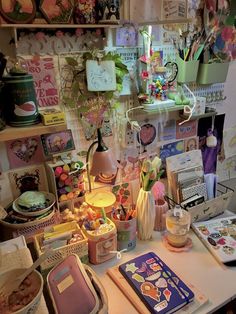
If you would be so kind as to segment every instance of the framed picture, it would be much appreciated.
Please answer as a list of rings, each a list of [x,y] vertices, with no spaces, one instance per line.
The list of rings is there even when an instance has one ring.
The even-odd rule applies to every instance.
[[[44,191],[48,191],[48,184],[45,170],[44,165],[41,164],[41,165],[25,167],[12,170],[8,171],[8,174],[12,193],[14,198],[16,198],[23,193],[27,191],[33,190]]]
[[[61,154],[65,152],[74,150],[75,146],[72,133],[70,129],[62,131],[57,132],[45,134],[41,135],[41,139],[45,156],[53,156]]]
[[[4,0],[0,0],[0,12],[3,17],[6,21],[6,22],[13,23],[17,23],[21,24],[26,23],[30,23],[34,19],[36,12],[36,1],[32,0],[16,1]]]
[[[10,166],[10,168],[16,168],[29,165],[41,163],[44,161],[43,149],[42,148],[41,141],[39,136],[33,136],[35,137],[30,137],[12,140],[6,142],[7,153]]]
[[[53,0],[41,0],[40,5],[40,9],[48,23],[57,24],[62,23],[66,24],[70,22],[71,20],[74,8],[74,2],[71,0],[65,0],[61,1]]]

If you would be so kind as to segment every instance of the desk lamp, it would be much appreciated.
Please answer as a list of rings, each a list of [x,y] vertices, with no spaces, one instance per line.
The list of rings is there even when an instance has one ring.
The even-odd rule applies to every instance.
[[[117,162],[114,158],[110,149],[108,149],[102,139],[101,130],[99,127],[97,130],[97,140],[91,144],[88,150],[86,157],[86,165],[87,173],[89,188],[89,192],[91,192],[91,180],[90,175],[95,176],[101,173],[105,174],[106,175],[110,175],[116,173],[117,169]],[[97,146],[96,150],[93,154],[91,163],[91,167],[89,170],[89,159],[92,148],[97,144]]]

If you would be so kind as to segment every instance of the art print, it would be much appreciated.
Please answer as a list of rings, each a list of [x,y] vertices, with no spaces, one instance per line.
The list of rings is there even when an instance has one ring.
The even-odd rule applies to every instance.
[[[18,23],[20,24],[29,23],[34,19],[36,12],[36,6],[35,1],[31,0],[17,1],[1,0],[0,3],[0,12],[1,14],[7,22],[12,23]]]
[[[199,138],[197,137],[192,137],[194,138],[189,138],[184,140],[184,151],[187,152],[193,150],[195,150],[199,148]]]
[[[72,15],[74,8],[74,1],[70,0],[56,1],[58,0],[41,0],[40,3],[40,9],[44,16],[48,22],[49,23],[69,23],[72,17]]]
[[[159,122],[158,128],[158,132],[160,142],[161,141],[165,141],[174,140],[176,136],[176,121],[173,119],[169,119],[171,120],[166,121],[164,125],[160,123]]]
[[[166,158],[168,158],[168,157],[180,154],[184,152],[184,146],[183,141],[177,141],[175,142],[163,145],[164,146],[160,147],[160,158],[162,161],[162,168],[164,171],[162,177],[166,177]]]
[[[43,149],[42,148],[41,140],[39,136],[36,136],[32,137],[22,138],[20,139],[8,141],[6,142],[6,146],[9,164],[11,169],[12,168],[16,168],[20,167],[34,164],[41,163],[44,161]]]
[[[180,125],[178,124],[182,121],[181,120],[177,120],[179,121],[176,121],[176,139],[181,139],[191,137],[193,137],[197,135],[197,121],[195,120],[191,120],[184,123]]]
[[[119,206],[118,207],[122,204],[123,206],[127,206],[132,204],[132,196],[131,187],[130,183],[126,182],[128,183],[124,183],[117,185],[113,186],[112,188],[112,192],[116,197],[116,201],[115,206]]]
[[[127,149],[123,150],[121,158],[119,167],[120,169],[120,173],[122,182],[129,182],[135,180],[139,178],[140,168],[139,154],[137,149],[135,148],[125,148]]]
[[[59,104],[59,95],[57,86],[56,81],[56,77],[55,66],[53,57],[47,56],[49,57],[34,57],[25,61],[24,62],[27,72],[33,76],[35,87],[36,97],[38,102],[38,106],[41,107],[54,106]]]
[[[87,85],[88,91],[115,91],[116,89],[116,82],[115,65],[114,61],[110,60],[106,61],[100,61],[100,62],[93,60],[87,60],[86,63],[86,69]]]
[[[117,29],[116,34],[116,46],[118,46],[123,47],[121,46],[128,47],[136,47],[137,45],[137,32],[135,26],[131,24],[128,24],[123,27]]]
[[[223,131],[224,145],[224,149],[225,157],[228,158],[232,157],[236,155],[236,126],[233,127],[228,129],[227,129]]]
[[[41,134],[41,139],[44,151],[45,156],[51,156],[61,154],[65,152],[71,151],[75,149],[74,141],[73,138],[71,130],[67,129],[69,130],[66,130],[54,133],[50,133],[42,135]]]
[[[40,191],[48,191],[48,186],[45,169],[43,165],[38,165],[36,166],[32,166],[10,170],[8,173],[12,193],[14,198],[16,198],[23,193],[27,191],[37,190]]]

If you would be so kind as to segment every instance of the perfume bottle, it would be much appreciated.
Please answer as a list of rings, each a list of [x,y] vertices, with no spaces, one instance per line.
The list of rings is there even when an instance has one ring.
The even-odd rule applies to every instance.
[[[180,205],[175,205],[175,207],[168,211],[167,210],[166,217],[167,239],[168,243],[173,246],[176,247],[181,247],[185,246],[186,243],[188,238],[188,233],[190,228],[191,218],[189,212],[181,208]]]

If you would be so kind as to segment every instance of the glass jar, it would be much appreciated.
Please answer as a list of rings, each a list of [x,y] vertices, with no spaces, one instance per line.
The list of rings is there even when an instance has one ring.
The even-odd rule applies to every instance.
[[[167,210],[166,217],[167,239],[168,243],[173,246],[176,247],[181,247],[185,246],[186,243],[188,238],[188,233],[190,228],[191,218],[190,213],[183,209],[178,205],[175,206],[175,207],[168,211]]]

